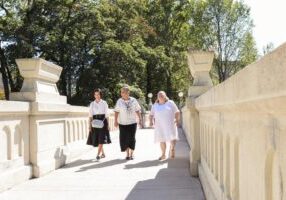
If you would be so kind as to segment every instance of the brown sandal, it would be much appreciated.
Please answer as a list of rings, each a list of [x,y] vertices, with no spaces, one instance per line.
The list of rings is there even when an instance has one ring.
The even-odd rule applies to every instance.
[[[166,159],[166,157],[167,156],[163,155],[161,156],[160,156],[158,160],[161,161]]]

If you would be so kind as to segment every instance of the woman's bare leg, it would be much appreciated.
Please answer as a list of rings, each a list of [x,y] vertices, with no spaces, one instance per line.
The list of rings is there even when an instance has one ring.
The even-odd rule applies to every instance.
[[[160,145],[162,154],[160,158],[158,159],[161,160],[162,160],[166,158],[166,143],[165,142],[161,142]]]
[[[129,149],[129,154],[131,159],[133,159],[133,155],[134,151],[135,150]]]
[[[102,144],[101,157],[101,158],[105,158],[105,155],[104,151],[103,146]]]
[[[126,157],[128,160],[130,156],[129,152],[129,148],[127,148],[126,151]]]
[[[172,140],[171,142],[170,149],[170,156],[171,158],[175,158],[175,150],[176,140]]]
[[[98,147],[98,154],[97,154],[99,157],[103,148],[103,144],[99,144]]]

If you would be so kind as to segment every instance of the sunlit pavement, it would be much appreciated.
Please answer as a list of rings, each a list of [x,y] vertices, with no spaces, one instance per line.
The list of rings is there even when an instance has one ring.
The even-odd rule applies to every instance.
[[[202,190],[199,180],[190,176],[189,171],[189,163],[188,158],[189,152],[189,148],[184,135],[180,132],[180,141],[178,141],[176,148],[176,158],[163,161],[159,161],[160,151],[159,144],[154,144],[153,139],[153,129],[138,129],[136,136],[135,160],[125,161],[125,153],[120,152],[118,136],[118,131],[112,132],[112,144],[103,146],[107,157],[96,162],[96,148],[81,157],[77,160],[43,177],[37,179],[33,179],[12,188],[11,190],[0,193],[0,200],[65,200],[83,200],[87,199],[100,200],[108,199],[113,200],[119,200],[123,199],[134,200],[150,200],[154,199],[175,200],[201,200],[205,199]]]

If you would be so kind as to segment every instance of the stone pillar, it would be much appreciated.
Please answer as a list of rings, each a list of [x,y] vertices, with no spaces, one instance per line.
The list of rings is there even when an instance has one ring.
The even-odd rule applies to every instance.
[[[62,69],[62,68],[52,63],[37,57],[36,59],[17,59],[16,62],[19,68],[20,72],[24,79],[23,85],[20,92],[11,93],[10,100],[21,101],[26,101],[30,102],[30,113],[29,117],[30,125],[30,131],[29,135],[30,145],[30,161],[33,167],[33,177],[39,177],[61,166],[65,163],[65,156],[63,153],[64,149],[65,131],[65,116],[69,110],[69,106],[66,102],[66,97],[59,94],[56,83],[59,79]]]
[[[186,100],[186,106],[182,109],[183,115],[183,128],[186,135],[191,148],[190,155],[190,171],[192,176],[198,176],[198,164],[200,161],[200,129],[199,114],[195,106],[195,99],[202,94],[208,90],[213,86],[209,73],[210,69],[211,69],[214,55],[214,52],[193,51],[191,49],[188,53],[188,65],[192,75],[194,79],[193,85],[190,86],[188,92],[188,96]]]

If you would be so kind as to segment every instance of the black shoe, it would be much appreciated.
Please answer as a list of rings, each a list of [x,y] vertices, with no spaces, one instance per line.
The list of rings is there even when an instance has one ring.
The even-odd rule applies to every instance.
[[[96,159],[99,160],[100,160],[100,156],[97,156]]]
[[[129,158],[127,155],[126,160],[130,160],[130,156]]]
[[[131,155],[129,159],[131,160],[134,160],[134,157],[132,156]]]

